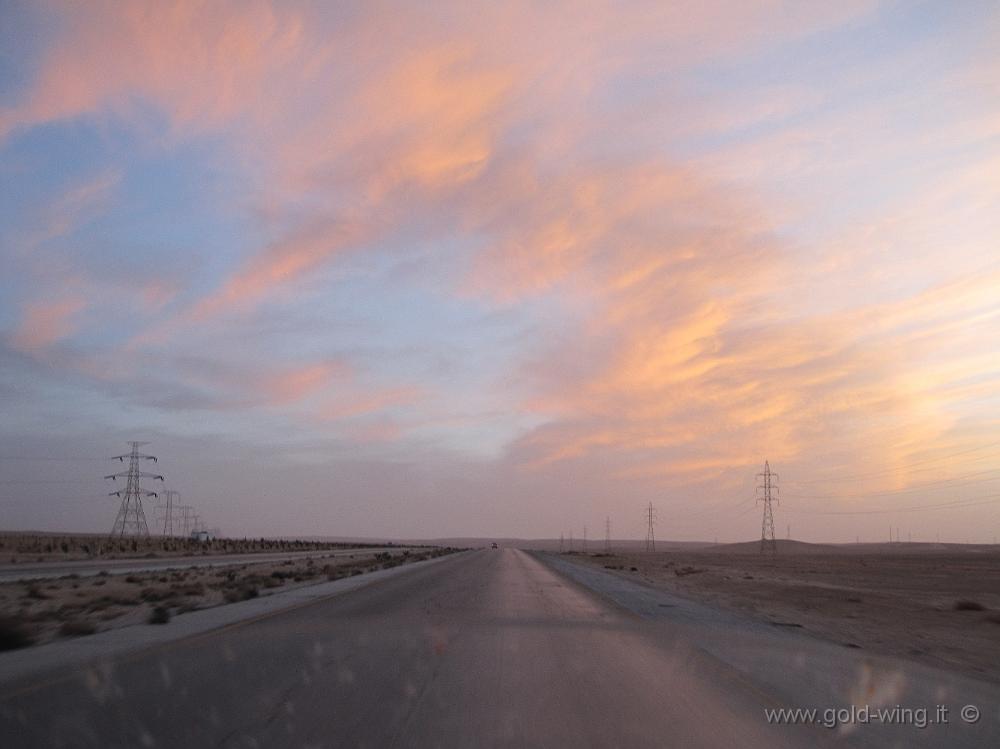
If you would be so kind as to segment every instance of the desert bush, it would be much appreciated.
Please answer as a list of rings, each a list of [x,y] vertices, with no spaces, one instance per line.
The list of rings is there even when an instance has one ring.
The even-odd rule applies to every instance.
[[[51,597],[45,594],[37,584],[29,585],[25,593],[25,597],[37,600],[44,600]]]
[[[954,611],[984,611],[985,607],[977,601],[965,599],[956,601],[953,607]]]
[[[0,651],[16,649],[28,646],[34,643],[35,638],[29,630],[21,622],[9,617],[0,617]]]
[[[236,588],[228,588],[223,591],[224,600],[228,603],[233,603],[251,599],[259,596],[259,589],[254,585],[246,585]]]
[[[685,576],[693,574],[697,574],[706,571],[703,569],[689,566],[685,566],[674,570],[676,576]]]
[[[140,599],[147,602],[158,602],[170,597],[171,593],[165,590],[161,590],[154,588],[144,588],[139,594]]]
[[[72,637],[90,635],[96,632],[96,626],[92,623],[83,619],[69,619],[62,624],[59,630],[59,635],[63,637]]]
[[[159,625],[168,623],[171,618],[171,613],[169,608],[162,606],[157,606],[152,610],[147,623]]]

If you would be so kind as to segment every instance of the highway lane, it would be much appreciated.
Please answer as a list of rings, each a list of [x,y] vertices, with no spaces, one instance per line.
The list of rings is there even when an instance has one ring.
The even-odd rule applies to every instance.
[[[865,738],[814,727],[767,725],[762,709],[779,705],[750,678],[700,651],[665,625],[636,616],[577,585],[522,551],[473,551],[291,611],[179,641],[42,682],[13,685],[0,694],[0,736],[4,747],[112,746],[315,747],[727,747],[844,745]]]

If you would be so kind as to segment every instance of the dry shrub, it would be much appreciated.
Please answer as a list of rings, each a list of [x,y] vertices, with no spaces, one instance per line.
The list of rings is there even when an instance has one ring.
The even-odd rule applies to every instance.
[[[956,601],[953,607],[954,611],[984,611],[985,607],[977,601],[964,599]]]
[[[148,622],[151,624],[159,625],[168,623],[171,618],[171,610],[163,606],[157,606],[152,611],[149,617]]]
[[[97,631],[95,625],[89,621],[82,619],[69,619],[62,624],[59,630],[59,635],[63,637],[71,637],[84,636],[93,634]]]
[[[31,632],[18,620],[8,617],[0,617],[0,651],[9,650],[25,647],[33,644],[35,639]]]

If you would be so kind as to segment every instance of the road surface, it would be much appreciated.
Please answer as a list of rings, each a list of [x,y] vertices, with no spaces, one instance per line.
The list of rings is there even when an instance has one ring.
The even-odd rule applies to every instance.
[[[379,581],[358,590],[264,618],[171,643],[88,668],[7,685],[0,689],[0,743],[5,747],[114,746],[219,747],[796,747],[862,745],[994,746],[995,725],[892,728],[891,736],[860,730],[844,732],[815,726],[770,725],[763,710],[785,704],[752,676],[697,648],[693,637],[665,620],[639,616],[578,584],[525,552],[510,550],[468,552]],[[800,637],[789,640],[791,650],[804,648]]]

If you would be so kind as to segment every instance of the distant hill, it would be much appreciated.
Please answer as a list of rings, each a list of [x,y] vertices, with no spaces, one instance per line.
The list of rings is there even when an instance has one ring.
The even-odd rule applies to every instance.
[[[918,542],[822,544],[783,539],[776,541],[777,554],[799,555],[812,554],[818,555],[863,554],[912,554],[997,552],[1000,547],[992,545],[926,543]],[[698,551],[726,554],[760,554],[760,540],[745,542],[705,546]]]

